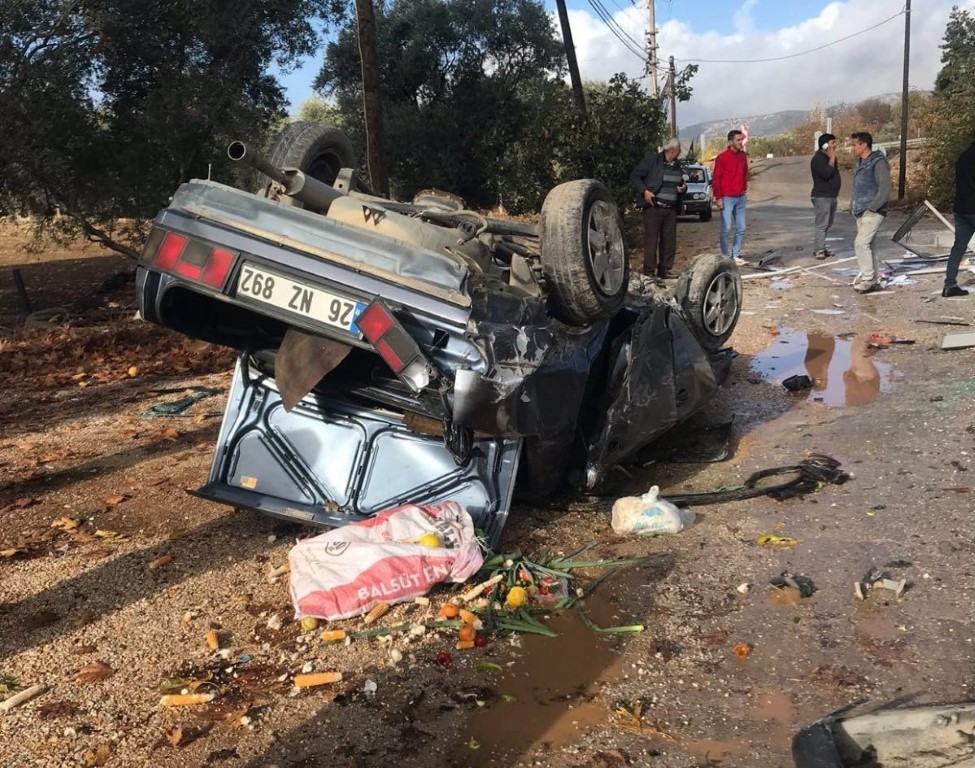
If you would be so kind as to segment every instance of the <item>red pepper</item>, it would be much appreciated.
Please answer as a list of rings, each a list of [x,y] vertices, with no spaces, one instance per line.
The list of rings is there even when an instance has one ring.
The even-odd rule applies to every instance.
[[[482,648],[486,646],[488,642],[488,640],[486,636],[482,634],[477,634],[474,639],[474,643],[475,647]]]
[[[436,654],[436,663],[445,668],[450,667],[452,660],[450,654],[444,651],[441,651]]]

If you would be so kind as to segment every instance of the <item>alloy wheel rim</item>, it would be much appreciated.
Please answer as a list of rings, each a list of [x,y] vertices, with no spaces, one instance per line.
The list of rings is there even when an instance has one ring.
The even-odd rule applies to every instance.
[[[703,323],[707,331],[714,336],[721,336],[730,328],[736,317],[738,308],[738,293],[735,288],[735,282],[731,274],[723,272],[713,278],[705,294],[703,310]]]
[[[588,256],[593,277],[599,290],[605,295],[613,296],[623,287],[625,268],[625,252],[622,233],[615,207],[604,201],[597,201],[591,208],[587,225],[587,244]]]

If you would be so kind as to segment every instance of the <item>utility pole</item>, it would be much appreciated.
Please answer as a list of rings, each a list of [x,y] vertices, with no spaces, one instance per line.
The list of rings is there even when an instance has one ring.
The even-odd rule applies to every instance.
[[[388,195],[389,191],[384,151],[384,137],[377,38],[373,5],[372,0],[355,0],[358,42],[360,57],[363,93],[364,118],[366,131],[367,161],[371,184],[374,190],[381,195]]]
[[[671,117],[671,136],[677,137],[678,133],[676,111],[677,98],[676,91],[676,77],[675,60],[673,56],[669,56],[669,89]]]
[[[586,120],[586,108],[583,90],[570,27],[565,0],[556,0],[562,33],[563,40],[573,94],[582,118]]]
[[[909,76],[911,0],[906,0],[905,11],[905,31],[902,92],[902,105],[900,135],[900,157],[898,183],[898,199],[903,199],[905,195],[906,184],[908,119],[909,105]]]
[[[655,13],[654,0],[647,0],[648,4],[649,18],[649,27],[647,35],[647,72],[651,79],[652,89],[652,95],[655,100],[659,98],[660,94],[659,90],[657,72],[658,61],[657,56],[657,45],[655,21]]]

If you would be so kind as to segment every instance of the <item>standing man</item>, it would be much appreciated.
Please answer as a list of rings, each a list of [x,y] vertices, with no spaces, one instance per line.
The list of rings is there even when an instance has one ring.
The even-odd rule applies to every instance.
[[[831,255],[826,246],[826,239],[829,228],[832,226],[837,206],[837,199],[841,186],[841,176],[837,166],[835,150],[835,136],[829,133],[823,133],[818,140],[818,150],[813,156],[810,166],[813,184],[811,198],[815,213],[813,257],[821,261]]]
[[[957,276],[961,260],[975,232],[975,141],[961,153],[956,162],[955,173],[955,200],[953,209],[954,213],[955,238],[948,260],[942,296],[948,298],[968,295],[969,291],[957,286]]]
[[[667,280],[676,277],[672,272],[676,254],[676,217],[681,196],[686,189],[681,169],[677,162],[681,147],[678,138],[671,138],[664,145],[661,152],[648,154],[630,174],[630,180],[636,190],[642,211],[644,234],[644,252],[643,275]]]
[[[872,150],[872,135],[867,132],[856,132],[851,135],[853,153],[857,158],[854,174],[851,211],[856,220],[857,235],[855,242],[855,252],[860,271],[853,283],[854,291],[863,294],[883,290],[878,282],[879,261],[873,249],[873,242],[878,230],[886,215],[891,186],[890,166],[880,150]]]
[[[743,147],[744,136],[742,130],[734,129],[727,134],[728,147],[715,158],[712,186],[715,205],[721,212],[720,246],[723,257],[732,257],[739,266],[746,264],[740,256],[742,242],[746,227],[745,215],[748,167],[748,159]],[[734,244],[729,252],[728,236],[733,220],[735,224]]]

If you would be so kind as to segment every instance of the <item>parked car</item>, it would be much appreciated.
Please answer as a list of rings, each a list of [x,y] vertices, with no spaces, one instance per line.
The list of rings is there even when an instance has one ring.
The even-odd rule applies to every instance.
[[[197,491],[202,497],[308,523],[339,525],[405,502],[432,503],[452,499],[464,504],[492,542],[500,535],[516,487],[527,496],[541,496],[572,483],[593,488],[611,467],[699,409],[720,385],[734,352],[723,348],[737,322],[741,300],[741,278],[731,260],[701,256],[670,292],[634,280],[647,291],[629,292],[629,270],[619,211],[607,190],[596,180],[571,181],[548,192],[537,225],[487,218],[448,193],[425,191],[406,203],[380,198],[358,187],[350,144],[339,132],[316,123],[292,123],[273,141],[266,160],[238,141],[229,146],[230,157],[255,167],[268,177],[257,194],[205,180],[184,183],[154,221],[137,269],[138,304],[145,319],[193,337],[240,350],[208,481]]]
[[[712,214],[712,203],[713,197],[711,175],[707,167],[702,165],[686,165],[683,169],[683,174],[687,185],[687,189],[683,196],[683,202],[681,210],[681,215],[697,215],[702,222],[710,221]]]

